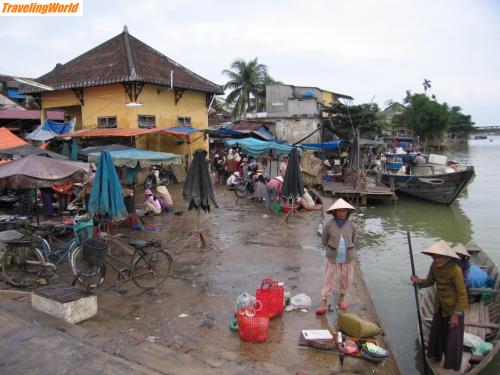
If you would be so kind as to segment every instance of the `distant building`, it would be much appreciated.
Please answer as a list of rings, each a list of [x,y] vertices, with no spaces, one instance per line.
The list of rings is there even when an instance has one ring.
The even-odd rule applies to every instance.
[[[339,102],[339,99],[345,99],[352,100],[353,98],[347,95],[340,94],[324,90],[314,87],[307,87],[282,84],[272,84],[266,86],[266,112],[265,117],[258,113],[258,118],[269,120],[275,123],[274,128],[269,130],[280,140],[283,140],[289,143],[293,143],[298,141],[310,134],[320,126],[322,122],[322,105],[330,106]],[[321,131],[318,132],[309,137],[306,142],[313,143],[321,141]]]
[[[35,80],[41,85],[28,88],[23,91],[40,97],[43,117],[48,109],[63,109],[68,116],[76,118],[76,129],[118,129],[112,134],[123,135],[129,134],[131,130],[156,128],[183,127],[192,127],[198,129],[208,129],[208,118],[207,109],[215,94],[223,94],[222,87],[200,76],[181,65],[129,34],[126,26],[122,33],[112,38],[64,64],[57,64],[54,69]],[[142,136],[135,142],[138,147],[186,155],[188,146],[174,136],[156,133]],[[190,146],[191,150],[208,147],[208,140],[201,135]]]

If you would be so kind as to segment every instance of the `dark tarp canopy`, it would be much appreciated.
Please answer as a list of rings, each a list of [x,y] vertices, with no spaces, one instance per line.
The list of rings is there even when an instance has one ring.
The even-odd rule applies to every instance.
[[[0,157],[11,159],[17,156],[36,155],[42,156],[46,156],[57,159],[67,160],[67,157],[57,153],[42,149],[38,147],[31,145],[27,144],[25,145],[16,147],[8,149],[4,149],[0,151]]]
[[[0,165],[0,187],[14,189],[22,189],[50,187],[54,184],[60,184],[68,181],[75,182],[82,182],[85,176],[90,170],[90,165],[85,163],[49,158],[44,156],[32,155],[28,155],[22,158]]]
[[[299,153],[296,147],[293,147],[290,153],[287,167],[286,172],[284,178],[282,195],[284,199],[297,200],[304,195],[304,186],[302,178],[302,174],[300,170],[300,166]]]
[[[193,161],[190,166],[183,190],[183,197],[186,202],[188,202],[189,210],[194,209],[198,210],[201,209],[206,212],[210,212],[210,206],[212,205],[218,208],[214,195],[211,181],[205,157],[205,151],[196,151],[194,155]]]

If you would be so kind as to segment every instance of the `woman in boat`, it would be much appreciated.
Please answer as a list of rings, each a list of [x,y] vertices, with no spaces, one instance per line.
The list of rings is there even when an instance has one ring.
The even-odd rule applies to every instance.
[[[355,259],[355,245],[357,230],[356,224],[348,219],[350,214],[355,208],[341,198],[339,198],[326,212],[333,215],[333,219],[326,223],[322,232],[322,241],[323,245],[326,250],[325,254],[327,259],[323,285],[321,293],[322,301],[322,305],[317,309],[316,314],[321,315],[327,313],[327,301],[329,296],[332,295],[335,288],[339,286],[339,308],[346,310],[348,306],[345,300],[345,295],[352,282]]]
[[[427,356],[439,362],[444,354],[444,368],[458,371],[461,366],[463,349],[464,327],[464,312],[468,304],[466,289],[461,269],[455,260],[460,259],[446,242],[442,240],[421,251],[423,254],[430,255],[434,260],[425,279],[414,276],[410,277],[411,282],[425,288],[436,284],[436,293],[434,301],[434,313],[431,326],[427,351]]]

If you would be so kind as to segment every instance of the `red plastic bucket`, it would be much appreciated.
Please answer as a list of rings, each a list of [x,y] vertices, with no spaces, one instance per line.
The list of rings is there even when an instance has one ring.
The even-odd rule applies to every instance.
[[[282,315],[284,308],[284,287],[277,284],[279,283],[271,278],[266,278],[262,280],[260,288],[256,289],[256,299],[262,303],[262,310],[261,314],[270,318],[273,318]]]
[[[262,304],[257,300],[254,307],[241,307],[237,313],[237,320],[240,339],[250,342],[262,342],[267,339],[269,330],[269,318],[260,314]]]

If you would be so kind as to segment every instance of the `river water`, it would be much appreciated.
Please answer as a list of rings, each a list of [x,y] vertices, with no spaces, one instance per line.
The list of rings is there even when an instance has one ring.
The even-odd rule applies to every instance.
[[[498,245],[500,213],[500,199],[498,191],[500,184],[500,137],[489,137],[485,140],[469,140],[468,144],[459,149],[447,151],[448,156],[462,163],[474,165],[476,176],[457,200],[450,206],[439,205],[424,201],[401,196],[397,204],[384,203],[368,204],[367,208],[361,210],[359,225],[362,230],[359,246],[359,255],[361,267],[376,306],[378,314],[386,330],[386,336],[396,356],[403,374],[408,375],[423,373],[417,337],[417,317],[413,290],[408,278],[411,272],[406,232],[410,230],[414,252],[416,272],[419,276],[425,277],[431,262],[430,257],[420,254],[420,250],[440,239],[453,243],[466,243],[473,239],[485,250],[496,264],[500,266],[500,249]],[[500,374],[500,354],[484,374],[492,375]]]

